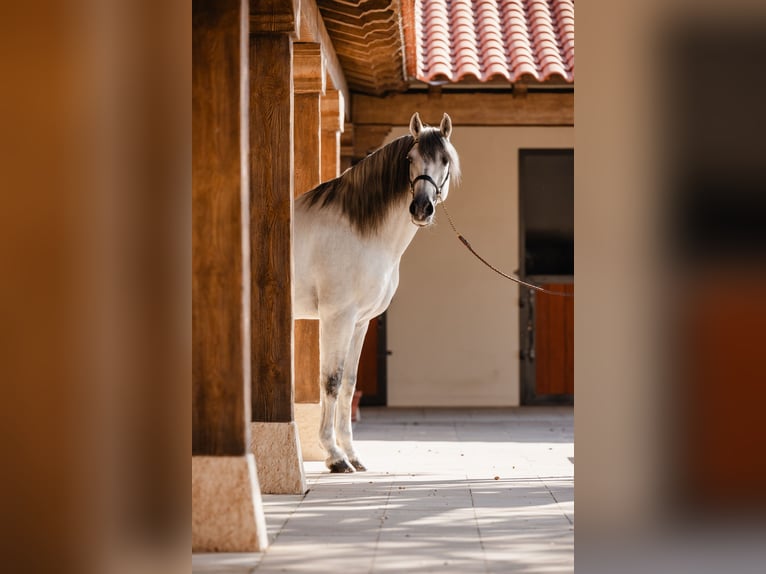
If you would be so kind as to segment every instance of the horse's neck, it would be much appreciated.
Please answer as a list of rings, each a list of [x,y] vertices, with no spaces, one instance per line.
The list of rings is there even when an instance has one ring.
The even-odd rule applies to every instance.
[[[392,256],[397,262],[401,257],[417,233],[418,227],[412,223],[409,213],[409,208],[410,198],[408,194],[403,194],[401,198],[390,212],[384,223],[379,231],[378,236],[388,248]]]

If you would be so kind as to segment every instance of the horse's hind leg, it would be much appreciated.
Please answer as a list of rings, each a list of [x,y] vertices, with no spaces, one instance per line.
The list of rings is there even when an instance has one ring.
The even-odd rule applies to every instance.
[[[369,322],[365,321],[356,326],[346,359],[341,388],[338,399],[338,412],[336,413],[335,426],[339,446],[345,453],[349,461],[358,472],[366,470],[353,449],[351,415],[351,406],[357,378],[358,365]]]
[[[336,443],[335,425],[336,407],[342,383],[345,363],[351,341],[354,328],[354,318],[343,316],[320,319],[320,390],[321,405],[320,442],[329,455],[325,462],[330,471],[335,473],[354,472],[354,468],[343,451]]]

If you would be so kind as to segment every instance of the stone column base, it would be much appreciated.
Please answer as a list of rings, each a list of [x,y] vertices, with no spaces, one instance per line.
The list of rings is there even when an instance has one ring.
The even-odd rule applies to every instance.
[[[269,545],[255,460],[252,454],[238,456],[192,456],[192,552],[257,552],[265,550]]]
[[[319,432],[321,416],[321,407],[320,403],[295,403],[294,407],[295,417],[295,421],[298,427],[303,460],[306,461],[323,461],[327,458],[327,454],[324,450],[319,442]]]
[[[300,442],[297,425],[294,421],[285,423],[271,423],[251,422],[251,442],[250,449],[258,463],[258,474],[261,490],[265,494],[304,494],[307,490],[303,467]]]

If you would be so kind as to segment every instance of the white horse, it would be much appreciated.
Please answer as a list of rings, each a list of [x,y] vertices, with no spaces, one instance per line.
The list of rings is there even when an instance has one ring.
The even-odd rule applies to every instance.
[[[294,250],[295,272],[294,319],[318,319],[320,323],[320,385],[321,405],[320,442],[328,454],[326,464],[331,472],[350,472],[366,470],[354,449],[352,441],[351,403],[355,388],[358,364],[369,321],[387,309],[398,286],[400,259],[419,228],[428,226],[433,222],[436,205],[447,198],[450,180],[458,180],[460,173],[457,153],[449,141],[452,128],[450,117],[445,113],[438,129],[425,126],[416,112],[410,122],[410,134],[399,138],[367,157],[335,179],[325,182],[296,200],[294,216]]]

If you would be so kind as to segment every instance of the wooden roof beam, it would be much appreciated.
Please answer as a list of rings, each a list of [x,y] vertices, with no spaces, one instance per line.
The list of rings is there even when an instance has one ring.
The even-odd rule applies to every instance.
[[[352,121],[355,126],[370,125],[408,125],[413,112],[418,111],[424,120],[438,125],[443,113],[449,113],[454,124],[481,126],[574,126],[574,94],[570,92],[558,93],[543,93],[529,92],[525,98],[514,97],[508,93],[452,93],[443,91],[438,98],[425,92],[393,94],[383,98],[354,93],[352,103]]]

